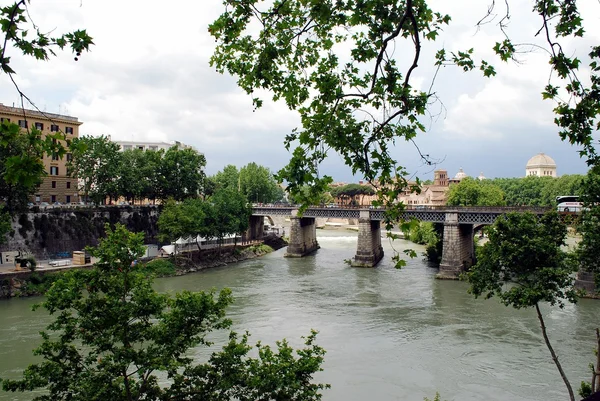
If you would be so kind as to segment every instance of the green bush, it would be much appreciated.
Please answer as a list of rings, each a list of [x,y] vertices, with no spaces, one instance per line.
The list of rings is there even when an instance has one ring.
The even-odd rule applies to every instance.
[[[176,271],[175,265],[173,263],[170,259],[157,258],[142,265],[142,271],[147,274],[152,274],[158,277],[172,276],[175,275]]]
[[[269,246],[264,244],[259,244],[261,245],[255,245],[248,248],[248,249],[252,251],[252,252],[265,254],[268,253],[273,252],[273,248]]]
[[[46,293],[57,279],[60,278],[63,273],[51,273],[45,274],[33,273],[26,279],[24,284],[21,290],[21,296],[42,295]]]
[[[426,249],[423,255],[425,256],[427,260],[438,263],[441,259],[441,246],[440,235],[436,230],[434,223],[425,222],[421,222],[418,224],[412,225],[409,231],[404,233],[406,239],[418,244],[426,245]]]

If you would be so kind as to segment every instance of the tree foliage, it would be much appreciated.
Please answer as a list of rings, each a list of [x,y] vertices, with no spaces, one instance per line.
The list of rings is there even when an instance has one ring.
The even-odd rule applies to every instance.
[[[289,164],[279,172],[279,178],[288,182],[288,188],[296,199],[311,205],[332,179],[319,173],[319,164],[330,154],[337,152],[354,173],[358,172],[377,187],[380,202],[388,206],[388,221],[393,222],[401,213],[402,205],[395,202],[399,193],[409,186],[402,168],[389,150],[401,141],[411,141],[424,129],[423,118],[437,98],[433,84],[442,66],[454,65],[465,71],[478,70],[487,78],[497,74],[489,60],[476,61],[474,48],[449,51],[436,43],[438,50],[430,60],[423,59],[422,47],[426,41],[435,42],[444,26],[450,24],[451,16],[434,11],[432,1],[418,0],[391,2],[380,0],[350,0],[313,2],[301,0],[276,0],[272,2],[258,2],[254,0],[224,0],[225,10],[208,28],[218,44],[210,62],[218,71],[236,76],[239,86],[251,96],[255,107],[260,107],[265,92],[299,113],[302,124],[285,137],[285,146],[289,149],[294,146]],[[598,162],[593,134],[600,128],[598,116],[600,109],[599,45],[587,50],[563,48],[563,44],[584,36],[583,18],[578,7],[582,1],[534,0],[533,13],[539,17],[541,45],[538,40],[534,46],[547,51],[550,77],[547,86],[539,89],[543,97],[555,102],[555,123],[559,127],[561,138],[581,147],[580,154],[591,164]],[[526,38],[522,44],[513,41],[507,28],[511,18],[510,0],[503,2],[490,1],[487,15],[473,17],[478,28],[495,20],[504,39],[489,45],[501,62],[519,61],[518,56],[531,51],[533,39]],[[430,66],[432,84],[428,91],[418,90],[413,85],[417,67]],[[426,163],[432,163],[427,155],[420,154]]]
[[[548,338],[544,321],[539,306],[543,302],[562,307],[566,301],[576,302],[576,294],[573,288],[573,274],[578,268],[568,261],[567,256],[561,247],[565,245],[566,227],[560,220],[557,212],[550,212],[540,218],[532,213],[511,213],[498,218],[488,231],[489,241],[480,248],[477,257],[477,262],[467,274],[471,294],[488,298],[496,296],[504,304],[517,309],[535,307],[545,342],[568,390],[570,399],[574,401],[573,391]]]
[[[451,185],[448,194],[447,205],[454,206],[505,206],[506,204],[504,193],[501,188],[489,182],[477,180],[470,177],[466,177],[460,181],[460,183]]]
[[[80,190],[83,194],[84,200],[90,198],[95,202],[100,203],[108,196],[115,196],[117,193],[117,180],[122,156],[119,151],[119,145],[111,141],[108,137],[104,136],[95,137],[89,136],[83,136],[78,138],[74,138],[71,146],[72,158],[67,164],[68,171],[70,176],[78,178]]]
[[[305,347],[294,352],[285,340],[277,343],[277,349],[257,344],[258,357],[248,356],[255,350],[248,344],[248,334],[241,337],[231,332],[228,342],[221,351],[214,352],[205,363],[196,363],[188,352],[192,347],[212,345],[205,336],[212,331],[227,328],[232,324],[225,316],[225,309],[232,301],[231,292],[226,289],[217,294],[185,291],[174,296],[156,293],[151,281],[133,262],[144,253],[143,235],[130,233],[120,224],[113,231],[107,226],[107,238],[91,253],[100,259],[91,271],[72,270],[54,283],[42,305],[55,319],[42,334],[42,343],[34,352],[44,361],[28,366],[21,380],[3,380],[3,390],[22,391],[46,390],[34,400],[189,400],[196,399],[229,400],[283,399],[290,400],[319,400],[326,385],[313,383],[313,375],[321,369],[324,350],[315,344],[315,332],[306,338]]]
[[[386,4],[374,0],[363,2],[347,1],[312,3],[299,0],[274,2],[262,8],[252,0],[226,2],[227,10],[208,28],[219,44],[210,62],[221,72],[228,72],[238,77],[238,84],[253,97],[254,106],[260,107],[263,101],[253,92],[257,89],[268,89],[275,100],[282,99],[289,108],[300,113],[303,127],[286,136],[285,145],[289,149],[295,141],[299,143],[288,166],[279,172],[279,178],[289,181],[289,190],[298,197],[301,186],[308,185],[312,196],[326,190],[332,178],[319,176],[318,166],[330,150],[337,151],[354,172],[360,171],[369,180],[394,189],[403,183],[402,167],[397,167],[388,149],[395,139],[411,140],[423,127],[417,117],[425,113],[431,94],[413,89],[410,79],[419,62],[421,41],[434,39],[443,25],[449,23],[450,17],[432,11],[424,1],[397,2]],[[404,41],[414,42],[414,51],[404,55],[412,61],[403,73],[401,64],[394,59],[390,50]],[[256,23],[262,28],[259,32],[251,27]],[[350,50],[340,55],[341,49]]]
[[[582,186],[584,175],[575,175],[564,175],[556,178],[550,177],[544,177],[530,176],[518,178],[499,178],[482,181],[485,183],[490,183],[498,187],[504,192],[507,206],[534,206],[551,207],[556,205],[556,196],[579,195],[582,193]]]
[[[175,145],[166,151],[158,167],[160,187],[159,192],[159,198],[164,200],[171,198],[177,200],[181,200],[199,195],[205,178],[204,168],[206,164],[206,160],[204,155],[191,148],[180,149]]]
[[[67,163],[70,175],[78,178],[85,197],[89,196],[99,204],[107,198],[116,199],[123,197],[128,200],[142,199],[181,200],[196,196],[205,189],[206,178],[204,172],[206,161],[204,156],[191,148],[181,149],[174,146],[165,151],[131,149],[120,152],[119,145],[104,137],[83,136],[74,139],[71,145],[73,159]]]
[[[341,186],[330,188],[330,195],[338,199],[339,203],[344,204],[362,204],[362,198],[366,195],[375,195],[376,191],[372,186],[352,183]],[[361,199],[357,200],[360,195]]]
[[[248,201],[262,203],[271,203],[279,201],[283,198],[283,192],[269,169],[252,162],[241,168],[239,174],[240,186],[240,190],[245,196]]]
[[[94,44],[92,39],[85,30],[77,30],[57,36],[51,36],[44,32],[53,32],[49,30],[44,30],[34,24],[29,18],[29,1],[21,0],[0,8],[0,28],[5,37],[4,42],[0,50],[0,69],[6,74],[16,74],[10,63],[12,58],[8,55],[7,49],[10,44],[24,55],[33,57],[38,60],[46,61],[51,56],[56,56],[54,49],[63,50],[66,46],[76,55],[75,61]]]
[[[588,173],[584,181],[581,199],[584,207],[582,213],[578,229],[582,236],[577,248],[577,259],[582,269],[586,271],[594,273],[596,278],[597,288],[600,281],[600,263],[598,255],[600,254],[600,166],[594,166]]]
[[[222,171],[217,172],[213,178],[219,189],[234,189],[241,192],[249,202],[258,203],[272,203],[283,200],[284,192],[275,179],[271,171],[267,168],[254,162],[250,162],[238,171],[237,167],[233,165],[226,165]]]
[[[206,199],[196,198],[187,199],[182,202],[177,203],[172,200],[168,201],[159,217],[158,223],[159,229],[159,238],[163,241],[175,241],[180,238],[193,238],[197,240],[198,237],[223,239],[227,234],[241,234],[248,229],[252,210],[245,197],[234,188],[223,188],[217,190],[212,196]],[[201,243],[196,242],[199,250]]]

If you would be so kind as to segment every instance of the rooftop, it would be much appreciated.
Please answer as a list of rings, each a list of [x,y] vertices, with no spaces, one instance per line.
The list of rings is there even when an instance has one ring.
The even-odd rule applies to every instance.
[[[78,119],[79,118],[60,114],[45,112],[46,111],[41,112],[36,110],[24,109],[16,107],[6,106],[0,103],[0,112],[8,113],[13,115],[22,116],[25,112],[25,116],[37,117],[49,120],[53,119],[70,121],[75,123],[79,123]]]

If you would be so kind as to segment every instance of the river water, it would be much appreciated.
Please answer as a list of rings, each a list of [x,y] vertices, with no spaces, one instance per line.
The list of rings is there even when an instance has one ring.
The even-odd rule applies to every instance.
[[[472,400],[567,400],[567,392],[544,344],[534,309],[516,310],[500,305],[497,300],[476,300],[467,293],[467,285],[463,282],[435,280],[436,270],[420,259],[409,260],[407,267],[397,270],[393,268],[389,243],[384,244],[386,255],[376,269],[349,268],[343,261],[352,257],[356,249],[356,235],[348,232],[320,231],[317,238],[322,248],[314,255],[299,259],[284,259],[285,248],[261,258],[185,276],[157,280],[156,289],[168,292],[230,287],[236,300],[228,311],[237,331],[249,330],[254,341],[272,344],[278,339],[287,338],[293,346],[302,345],[300,337],[309,334],[311,327],[319,331],[318,344],[326,349],[324,369],[317,377],[318,381],[331,384],[332,388],[325,391],[323,399],[328,401],[375,400],[421,400],[426,396],[432,398],[438,390],[445,400],[467,401]],[[582,300],[576,305],[567,305],[564,309],[543,307],[551,340],[574,387],[578,388],[581,380],[589,380],[588,365],[594,358],[595,328],[599,323],[600,301]],[[0,302],[0,377],[17,377],[23,368],[36,360],[30,352],[39,341],[38,333],[50,320],[43,311],[30,312],[30,308],[38,299],[14,299]],[[27,400],[31,396],[0,392],[0,400]],[[399,250],[408,247],[422,251],[422,247],[397,240],[393,245]],[[199,359],[206,358],[207,350],[194,350]],[[226,332],[215,335],[224,341]]]

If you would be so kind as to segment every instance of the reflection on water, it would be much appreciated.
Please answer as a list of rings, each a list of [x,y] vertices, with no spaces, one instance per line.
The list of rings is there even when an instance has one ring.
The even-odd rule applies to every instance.
[[[384,240],[385,258],[376,269],[350,268],[343,261],[352,257],[356,250],[356,234],[344,232],[320,232],[318,240],[322,248],[311,256],[299,259],[285,259],[281,250],[256,260],[179,277],[158,280],[155,287],[162,292],[232,288],[236,302],[228,310],[237,331],[250,330],[252,339],[270,343],[285,337],[295,346],[301,346],[301,336],[308,334],[311,328],[319,330],[318,342],[327,350],[324,369],[317,379],[332,384],[332,389],[325,392],[324,400],[420,400],[439,391],[445,400],[565,400],[566,391],[544,345],[534,311],[508,309],[494,300],[476,300],[466,293],[467,285],[462,282],[434,280],[437,271],[421,260],[410,260],[403,270],[394,270],[388,243]],[[598,301],[582,300],[578,305],[569,305],[564,309],[544,307],[551,339],[575,388],[581,380],[589,380],[587,364],[593,360],[594,335],[600,305]],[[38,333],[49,320],[42,312],[29,312],[30,306],[39,299],[17,299],[0,303],[0,377],[18,377],[20,369],[35,360],[30,351],[38,341]],[[24,395],[0,393],[0,400],[27,399]],[[422,247],[398,241],[395,247],[400,250],[406,245],[422,251]],[[208,350],[198,349],[193,352],[198,359],[206,358]],[[218,341],[225,339],[225,332],[210,336]]]

